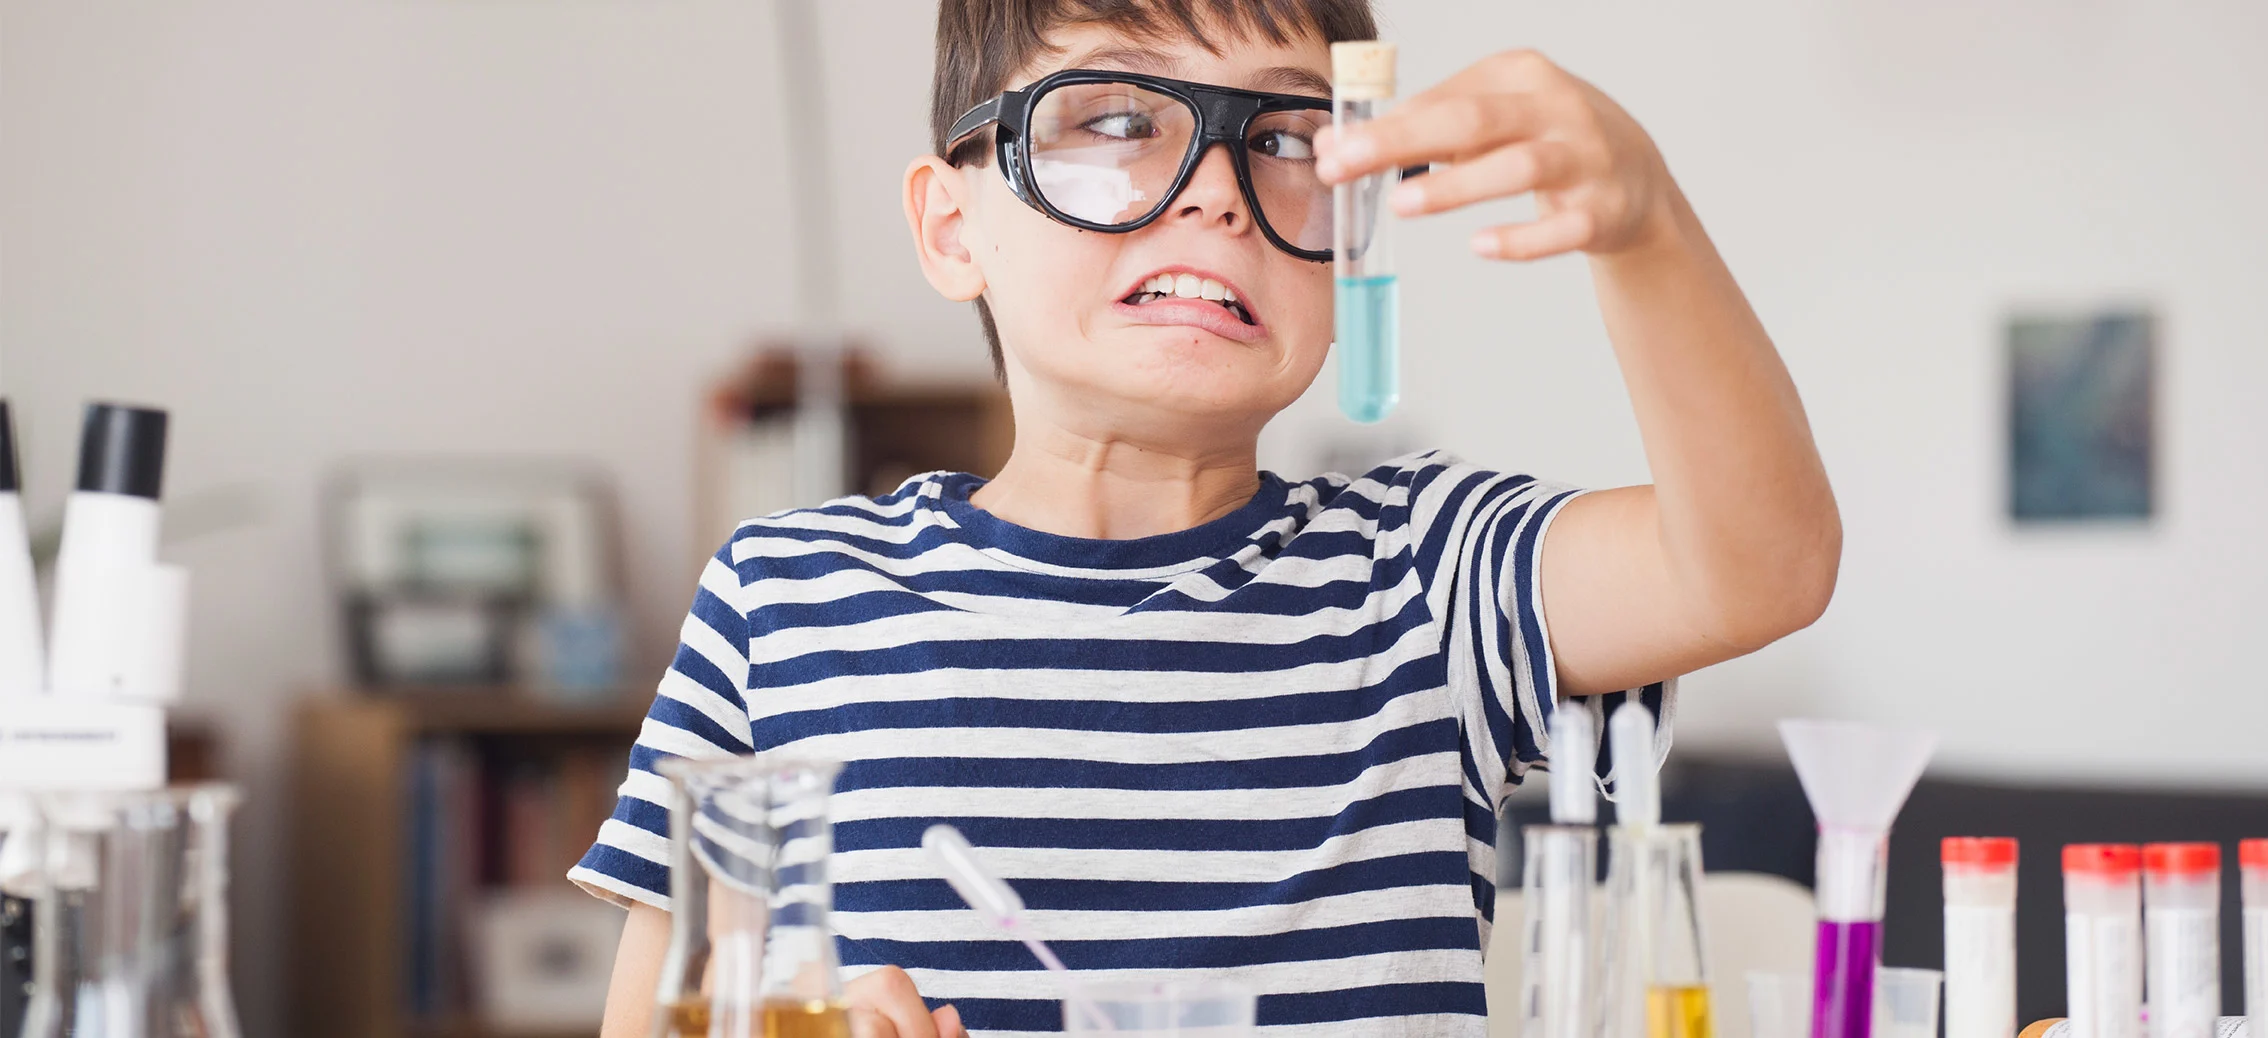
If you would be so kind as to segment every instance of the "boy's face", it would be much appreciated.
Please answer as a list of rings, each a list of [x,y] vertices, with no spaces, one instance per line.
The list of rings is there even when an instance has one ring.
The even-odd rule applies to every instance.
[[[1275,248],[1256,225],[1224,147],[1207,151],[1185,189],[1152,224],[1131,233],[1086,232],[1054,221],[1015,198],[995,162],[962,168],[930,166],[940,182],[924,191],[909,180],[909,208],[916,193],[957,195],[958,226],[925,228],[921,215],[912,213],[932,282],[955,299],[982,294],[994,315],[1020,416],[1036,405],[1053,420],[1096,436],[1169,440],[1257,429],[1303,393],[1320,370],[1332,338],[1330,265],[1298,259]],[[1329,69],[1327,45],[1309,36],[1287,45],[1231,38],[1218,55],[1192,42],[1136,45],[1098,26],[1069,26],[1051,37],[1061,54],[1019,74],[1010,85],[1019,88],[1062,68],[1109,68],[1245,89],[1323,96]],[[1160,275],[1217,280],[1248,309],[1251,324],[1214,301],[1143,292]],[[962,255],[935,257],[957,238]],[[961,267],[940,278],[940,261]]]

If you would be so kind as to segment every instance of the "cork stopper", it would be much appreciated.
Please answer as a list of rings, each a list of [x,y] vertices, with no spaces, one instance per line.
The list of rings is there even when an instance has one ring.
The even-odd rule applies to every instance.
[[[1369,40],[1336,42],[1331,45],[1334,95],[1340,99],[1357,100],[1389,100],[1396,94],[1396,49],[1393,43]]]

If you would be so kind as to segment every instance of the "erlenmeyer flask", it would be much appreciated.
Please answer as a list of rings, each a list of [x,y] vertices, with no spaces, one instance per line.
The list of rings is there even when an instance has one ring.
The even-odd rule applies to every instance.
[[[826,801],[837,769],[835,764],[742,757],[712,760],[664,762],[660,769],[673,783],[678,802],[672,805],[672,937],[658,991],[655,1034],[661,1038],[848,1038],[830,914],[831,886],[826,869],[832,841]]]
[[[1651,826],[1616,826],[1609,830],[1609,937],[1617,943],[1608,956],[1608,1038],[1710,1038],[1712,1027],[1698,898],[1702,869],[1698,824],[1666,824]]]
[[[203,785],[147,792],[50,794],[39,797],[35,837],[42,845],[36,877],[32,991],[22,1038],[237,1038],[240,1032],[226,981],[227,822],[239,798],[232,786]]]

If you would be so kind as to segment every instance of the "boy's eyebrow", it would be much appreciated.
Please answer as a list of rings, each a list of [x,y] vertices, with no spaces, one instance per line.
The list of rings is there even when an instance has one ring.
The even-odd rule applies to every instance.
[[[1065,68],[1096,68],[1168,76],[1175,71],[1172,64],[1153,52],[1129,47],[1109,46],[1090,51],[1065,64]],[[1275,66],[1259,71],[1245,88],[1265,92],[1292,93],[1327,98],[1331,96],[1331,84],[1325,77],[1311,70],[1294,66]]]

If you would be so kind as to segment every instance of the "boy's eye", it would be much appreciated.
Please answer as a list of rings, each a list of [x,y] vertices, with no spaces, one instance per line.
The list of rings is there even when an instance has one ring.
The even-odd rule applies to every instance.
[[[1313,156],[1311,140],[1285,130],[1274,130],[1256,134],[1248,143],[1248,149],[1256,154],[1286,160],[1311,160]]]
[[[1158,131],[1155,121],[1148,112],[1128,111],[1101,115],[1090,119],[1082,124],[1082,128],[1103,136],[1125,139],[1143,139],[1158,136]]]

